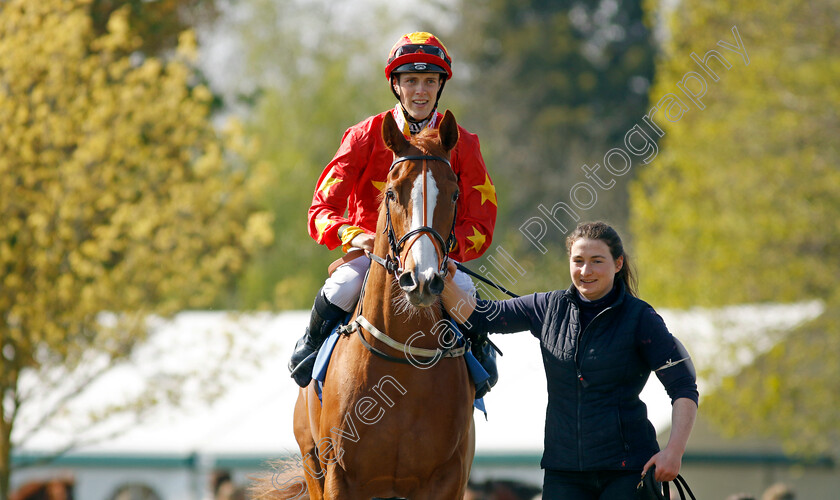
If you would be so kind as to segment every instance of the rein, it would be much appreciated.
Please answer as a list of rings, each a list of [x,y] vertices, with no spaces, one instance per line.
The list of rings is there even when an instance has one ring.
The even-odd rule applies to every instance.
[[[494,287],[503,292],[509,296],[515,298],[520,296],[508,290],[504,287],[480,275],[469,269],[462,264],[458,262],[455,263],[457,269],[485,283]]]

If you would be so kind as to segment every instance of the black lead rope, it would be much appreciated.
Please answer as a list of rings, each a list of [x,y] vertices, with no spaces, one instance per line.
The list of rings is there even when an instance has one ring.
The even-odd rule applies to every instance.
[[[459,262],[455,262],[456,267],[463,272],[481,281],[498,289],[511,297],[517,298],[519,296],[508,290],[502,286],[495,283],[472,271]]]
[[[469,275],[477,279],[498,289],[511,297],[516,298],[520,296],[514,293],[486,278],[472,271],[459,262],[455,262],[456,268]],[[502,351],[485,335],[486,341],[499,355],[503,355]]]

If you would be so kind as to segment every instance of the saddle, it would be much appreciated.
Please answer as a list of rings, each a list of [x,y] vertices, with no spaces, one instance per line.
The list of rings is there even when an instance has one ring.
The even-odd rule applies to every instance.
[[[353,248],[341,257],[337,259],[330,264],[328,268],[328,274],[331,276],[336,269],[343,264],[356,259],[365,255],[365,250],[357,248]]]
[[[317,352],[312,378],[317,382],[315,388],[319,401],[322,397],[322,392],[331,355],[339,337],[348,332],[347,326],[353,317],[350,312],[335,328]],[[463,356],[474,384],[478,386],[489,379],[490,375],[471,351],[467,350]],[[466,342],[465,338],[458,328],[455,322],[447,318],[458,339],[456,342]],[[482,411],[487,416],[483,398],[474,400],[474,407]]]

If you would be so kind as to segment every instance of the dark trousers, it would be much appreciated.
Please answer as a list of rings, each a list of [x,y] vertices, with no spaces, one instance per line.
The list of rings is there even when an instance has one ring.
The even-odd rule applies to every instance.
[[[544,474],[543,495],[543,500],[636,500],[636,487],[640,479],[641,471],[592,471],[576,472],[558,471],[546,469]]]

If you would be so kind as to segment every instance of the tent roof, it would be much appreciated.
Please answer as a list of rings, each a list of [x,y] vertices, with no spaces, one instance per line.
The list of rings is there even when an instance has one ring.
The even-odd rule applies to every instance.
[[[74,449],[76,453],[121,454],[275,455],[298,450],[292,434],[292,411],[298,387],[290,380],[286,365],[294,344],[308,322],[309,311],[234,315],[227,312],[182,312],[169,321],[158,321],[147,342],[137,349],[129,364],[111,368],[83,389],[79,395],[62,404],[60,412],[46,423],[39,423],[40,418],[69,388],[61,386],[45,391],[22,408],[13,438],[23,452],[43,452],[61,449],[75,439],[84,444]],[[476,452],[480,455],[542,452],[544,419],[547,398],[545,378],[538,341],[527,333],[492,336],[505,355],[499,358],[500,382],[485,399],[489,420],[476,411]],[[823,312],[820,301],[787,305],[734,306],[718,310],[660,311],[670,330],[686,345],[700,371],[713,366],[718,374],[733,371],[778,341],[786,330]],[[87,414],[105,404],[128,401],[132,394],[141,394],[150,380],[183,388],[185,395],[179,407],[165,401],[137,422],[123,418],[90,421]],[[658,380],[653,376],[641,396],[648,405],[649,417],[659,433],[669,426],[670,402]],[[36,394],[43,379],[30,373],[22,385]],[[204,402],[202,392],[224,389],[223,393],[211,403]],[[703,376],[698,383],[701,395],[713,386],[714,380]],[[733,352],[733,362],[717,367],[727,351]],[[204,382],[177,378],[191,372]],[[752,348],[735,349],[737,340],[745,340]],[[65,384],[72,384],[73,376],[67,375]]]

